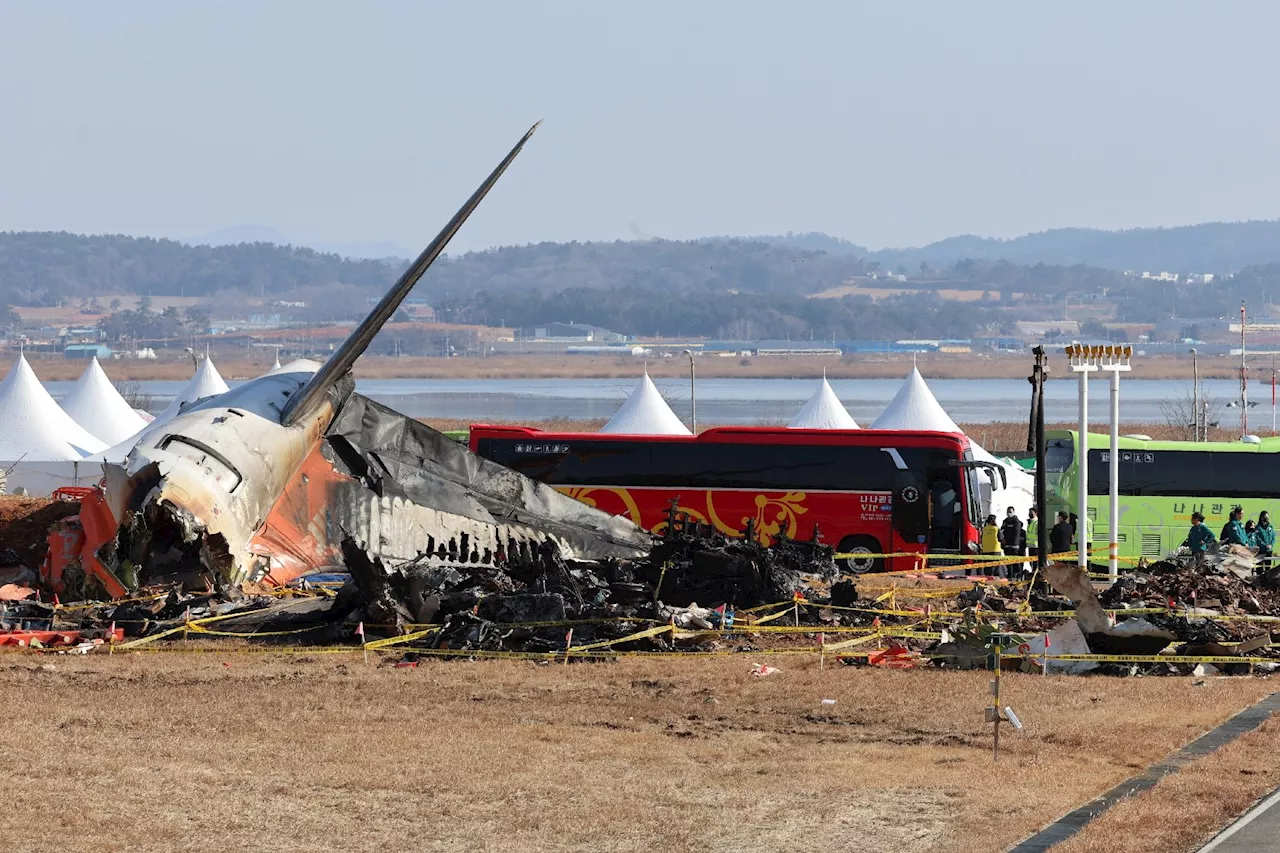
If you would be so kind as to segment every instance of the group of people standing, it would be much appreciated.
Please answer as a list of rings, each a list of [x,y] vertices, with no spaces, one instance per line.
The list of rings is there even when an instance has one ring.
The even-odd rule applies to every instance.
[[[998,525],[994,514],[988,516],[981,535],[981,550],[984,555],[1004,555],[1008,557],[1028,556],[1028,542],[1034,540],[1038,533],[1038,520],[1035,508],[1029,509],[1028,520],[1025,526],[1013,506],[1007,508],[1006,517],[1002,523]],[[1015,577],[1021,575],[1029,575],[1029,567],[1027,562],[996,566],[994,570],[997,577]]]
[[[1183,545],[1198,557],[1204,554],[1211,543],[1218,542],[1224,545],[1240,545],[1256,551],[1259,557],[1272,557],[1276,536],[1275,528],[1271,525],[1268,512],[1260,512],[1256,523],[1252,520],[1244,521],[1244,508],[1238,505],[1233,507],[1228,520],[1216,539],[1204,521],[1204,515],[1198,511],[1191,513],[1192,526]]]
[[[1182,544],[1198,557],[1203,555],[1211,543],[1217,542],[1224,546],[1239,545],[1255,551],[1260,558],[1272,558],[1275,546],[1276,532],[1266,511],[1260,512],[1257,520],[1244,521],[1244,509],[1237,505],[1232,510],[1226,523],[1217,538],[1204,522],[1204,515],[1198,511],[1191,513],[1192,524],[1188,537]],[[981,552],[985,555],[1003,555],[1007,557],[1027,557],[1028,543],[1037,541],[1039,520],[1035,508],[1028,510],[1028,520],[1025,526],[1012,506],[1007,508],[1005,520],[998,524],[994,514],[988,516],[981,532]],[[1051,554],[1065,554],[1071,551],[1076,540],[1076,525],[1072,516],[1066,511],[1059,511],[1049,535],[1049,546]],[[1018,578],[1030,576],[1030,563],[1023,562],[994,567],[993,572],[998,577]]]
[[[1028,520],[1025,527],[1013,506],[1007,508],[1005,520],[999,526],[995,515],[989,515],[982,531],[981,550],[984,555],[1029,556],[1029,543],[1038,543],[1039,521],[1035,507],[1028,510]],[[1056,522],[1049,532],[1049,554],[1063,554],[1071,551],[1076,537],[1076,528],[1069,513],[1060,510],[1055,518]],[[998,577],[1025,578],[1031,576],[1031,563],[1025,562],[995,567],[994,572]]]

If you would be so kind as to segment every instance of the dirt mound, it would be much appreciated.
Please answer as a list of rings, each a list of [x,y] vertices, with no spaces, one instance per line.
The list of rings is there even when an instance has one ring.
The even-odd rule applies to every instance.
[[[0,555],[5,551],[13,551],[22,564],[34,570],[38,569],[47,551],[47,538],[50,526],[59,519],[79,513],[79,503],[75,501],[56,501],[46,498],[11,496],[0,496]]]

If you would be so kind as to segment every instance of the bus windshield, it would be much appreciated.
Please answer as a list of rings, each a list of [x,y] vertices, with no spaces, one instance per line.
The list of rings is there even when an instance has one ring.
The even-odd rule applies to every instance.
[[[1071,467],[1074,461],[1074,447],[1071,441],[1060,439],[1046,442],[1046,452],[1045,457],[1046,473],[1053,474],[1059,474],[1067,472]]]

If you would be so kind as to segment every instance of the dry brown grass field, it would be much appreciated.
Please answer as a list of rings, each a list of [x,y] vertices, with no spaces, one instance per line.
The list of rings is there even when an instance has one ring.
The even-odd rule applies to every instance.
[[[3,848],[18,851],[359,851],[418,850],[554,851],[757,850],[994,853],[1175,749],[1275,688],[1266,679],[1134,679],[1009,676],[1003,696],[1027,722],[1023,733],[1004,733],[1000,763],[992,764],[989,727],[982,723],[989,673],[890,671],[834,666],[792,655],[767,659],[782,671],[765,679],[750,677],[751,653],[724,658],[636,659],[565,666],[513,661],[426,661],[412,669],[362,663],[359,655],[238,654],[227,648],[200,654],[129,654],[84,657],[9,655],[1,662],[9,699],[0,745],[15,786],[0,819]],[[1269,772],[1273,755],[1244,752],[1238,765]]]
[[[534,378],[635,378],[645,366],[654,378],[686,378],[689,364],[685,358],[621,358],[613,356],[505,355],[480,358],[452,358],[365,356],[356,364],[355,375],[367,379],[416,378],[445,379]],[[697,360],[697,375],[704,378],[791,378],[814,379],[826,374],[831,379],[866,378],[902,379],[910,370],[914,359],[909,355],[855,355],[845,358],[816,356],[748,358],[703,356]],[[989,378],[1024,379],[1030,372],[1031,360],[1029,355],[925,354],[915,359],[926,378]],[[185,380],[191,376],[191,364],[178,347],[171,357],[154,360],[114,360],[103,365],[111,379],[146,380]],[[247,359],[242,350],[220,353],[216,347],[212,353],[220,371],[227,379],[247,379],[260,375],[271,365],[271,351],[262,349]],[[1191,379],[1192,366],[1189,358],[1156,356],[1140,358],[1131,377],[1135,379]],[[33,368],[42,381],[77,379],[84,364],[62,358],[30,357]],[[1200,359],[1202,377],[1230,379],[1238,376],[1238,364],[1225,357]],[[1059,349],[1050,348],[1052,381],[1069,381]],[[0,361],[0,375],[9,370],[12,357]]]
[[[1121,849],[1128,853],[1192,853],[1280,784],[1280,769],[1264,758],[1280,752],[1280,725],[1273,719],[1255,731],[1193,763],[1181,771],[1160,781],[1153,789],[1114,807],[1075,837],[1054,849],[1054,853],[1109,853]],[[1125,839],[1121,848],[1116,839]]]

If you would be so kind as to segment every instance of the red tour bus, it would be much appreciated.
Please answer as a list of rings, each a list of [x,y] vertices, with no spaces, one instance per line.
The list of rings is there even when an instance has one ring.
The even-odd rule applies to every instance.
[[[546,483],[587,504],[627,518],[649,531],[662,532],[674,499],[680,512],[732,536],[743,536],[748,529],[765,545],[780,533],[792,539],[810,539],[816,530],[840,552],[867,554],[847,561],[849,571],[909,569],[915,566],[914,558],[882,559],[869,555],[887,553],[977,553],[981,521],[977,469],[990,463],[975,462],[964,434],[920,431],[812,430],[766,427],[728,427],[709,429],[696,437],[547,432],[525,427],[472,425],[469,446],[477,454]]]

